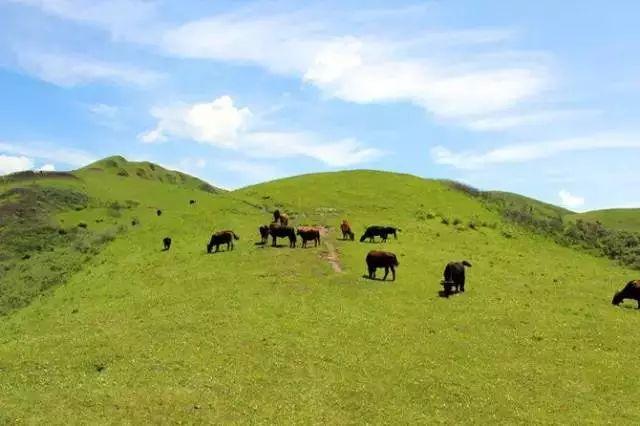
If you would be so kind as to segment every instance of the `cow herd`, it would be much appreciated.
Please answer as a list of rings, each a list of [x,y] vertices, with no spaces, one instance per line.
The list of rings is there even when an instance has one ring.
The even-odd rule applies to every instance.
[[[260,244],[267,245],[269,237],[273,238],[271,246],[276,247],[278,238],[288,238],[290,248],[296,248],[297,236],[302,239],[301,247],[305,248],[309,242],[316,247],[320,244],[322,227],[301,226],[296,228],[289,225],[289,216],[276,209],[273,214],[273,221],[268,225],[262,225],[258,228],[261,240]],[[378,250],[370,250],[366,257],[367,277],[371,279],[376,279],[376,269],[384,269],[384,275],[382,280],[386,280],[390,270],[392,275],[392,280],[396,280],[396,269],[399,265],[397,257],[394,253]],[[465,269],[472,266],[470,262],[465,260],[458,262],[450,262],[445,267],[441,284],[444,289],[443,294],[446,298],[452,294],[465,291]],[[234,249],[234,242],[240,238],[231,230],[215,231],[206,247],[207,253],[215,253],[219,251],[220,245],[226,245],[227,252]],[[391,226],[381,226],[375,225],[367,227],[360,238],[360,242],[368,241],[375,242],[375,237],[379,237],[384,243],[391,234],[397,240],[397,233],[401,229]],[[640,310],[640,280],[635,280],[627,283],[623,289],[615,293],[611,303],[617,306],[625,299],[637,300]],[[355,235],[348,221],[344,219],[340,225],[343,240],[354,241]],[[169,251],[172,241],[169,236],[162,239],[163,251]],[[157,216],[161,216],[162,212],[159,208],[156,212]],[[190,205],[195,204],[195,200],[189,200]]]

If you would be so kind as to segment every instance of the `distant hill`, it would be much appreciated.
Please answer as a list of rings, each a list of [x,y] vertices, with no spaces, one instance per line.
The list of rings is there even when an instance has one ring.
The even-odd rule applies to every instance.
[[[555,234],[540,232],[535,226],[553,224],[553,232],[564,232],[563,209],[511,194],[481,192],[447,182],[378,171],[352,171],[301,175],[227,192],[204,186],[201,180],[145,162],[135,163],[111,156],[61,178],[57,175],[32,175],[0,182],[0,423],[195,423],[462,424],[574,423],[579,418],[595,424],[640,422],[640,413],[632,402],[638,385],[634,374],[624,374],[640,343],[635,302],[627,301],[618,309],[611,305],[612,294],[639,273],[605,257],[592,255],[573,240],[563,246]],[[261,245],[257,227],[269,223],[276,208],[289,214],[292,225],[322,226],[321,245],[315,248]],[[364,259],[370,249],[395,252],[400,263],[396,282],[367,280]],[[470,260],[465,294],[440,298],[442,272],[447,261]],[[239,237],[233,250],[207,255],[205,247],[213,231],[231,228]],[[361,244],[358,239],[368,225],[392,225],[401,229],[396,240]],[[338,226],[344,218],[351,222],[357,241],[342,241]],[[163,252],[162,238],[172,237],[172,249]]]
[[[575,214],[567,216],[568,219],[573,220],[581,219],[594,222],[598,221],[608,228],[616,229],[626,231],[640,232],[640,209],[627,208],[629,209],[615,209],[597,210],[579,214]]]
[[[197,178],[181,172],[169,170],[150,162],[132,162],[127,160],[121,156],[112,156],[95,162],[72,173],[80,177],[98,173],[108,173],[123,177],[134,176],[138,178],[150,180],[156,180],[165,183],[174,184],[189,188],[193,188],[216,193],[224,190],[215,187]]]

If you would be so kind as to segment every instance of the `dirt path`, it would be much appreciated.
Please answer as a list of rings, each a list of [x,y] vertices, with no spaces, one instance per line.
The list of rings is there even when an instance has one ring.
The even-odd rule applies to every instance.
[[[328,261],[335,273],[341,273],[342,269],[340,263],[338,254],[333,244],[328,241],[328,229],[323,227],[320,230],[321,237],[327,249],[327,254],[322,256]]]

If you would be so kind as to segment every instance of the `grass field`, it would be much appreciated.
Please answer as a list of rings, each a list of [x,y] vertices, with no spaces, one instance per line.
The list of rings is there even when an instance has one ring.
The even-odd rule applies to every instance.
[[[609,228],[625,231],[640,232],[640,209],[627,208],[629,209],[616,209],[600,210],[571,215],[567,217],[572,220],[580,219],[593,222],[598,221]]]
[[[593,423],[637,424],[640,420],[636,400],[640,393],[632,367],[639,341],[635,303],[625,302],[621,308],[611,307],[611,295],[637,274],[603,259],[561,246],[505,222],[479,200],[438,181],[391,173],[357,171],[299,176],[229,192],[200,189],[200,182],[129,173],[121,177],[115,169],[135,167],[123,162],[112,170],[100,163],[77,173],[79,180],[47,179],[3,184],[2,191],[21,186],[73,188],[90,195],[86,208],[51,210],[52,227],[70,228],[85,222],[85,232],[100,235],[111,230],[115,238],[84,256],[75,273],[0,319],[0,423],[380,423]],[[319,248],[291,249],[259,246],[258,226],[269,222],[274,207],[289,212],[294,225],[324,225],[329,231]],[[397,253],[400,263],[396,282],[365,280],[365,253],[381,247]],[[443,267],[449,260],[470,260],[466,293],[446,299],[438,296]],[[366,224],[391,224],[402,228],[397,240],[374,244],[357,242]],[[207,255],[204,248],[212,231],[231,228],[241,237],[233,251]],[[56,267],[55,249],[43,265],[37,254],[26,260],[11,260],[27,271]],[[340,241],[338,224],[347,217],[356,231],[356,242]],[[21,284],[4,274],[2,288],[19,292]],[[173,238],[171,251],[161,251],[164,236]],[[327,257],[336,257],[342,272],[336,272]]]

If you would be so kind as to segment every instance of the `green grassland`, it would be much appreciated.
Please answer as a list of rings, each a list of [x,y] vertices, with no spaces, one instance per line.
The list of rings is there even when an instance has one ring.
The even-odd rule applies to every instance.
[[[77,178],[51,178],[11,181],[0,186],[2,194],[13,188],[55,189],[88,195],[79,206],[68,200],[38,211],[38,221],[67,232],[43,263],[41,250],[22,260],[24,250],[0,241],[6,265],[20,265],[25,274],[74,262],[74,269],[54,284],[30,294],[0,318],[0,423],[333,423],[594,423],[638,424],[640,412],[635,402],[640,393],[632,366],[640,339],[634,302],[615,309],[610,303],[613,292],[638,274],[608,260],[566,247],[507,222],[482,200],[444,182],[391,173],[360,171],[305,175],[226,192],[187,178],[167,178],[165,169],[149,171],[151,165],[111,158],[74,173]],[[319,248],[261,247],[257,227],[268,222],[275,207],[288,212],[294,225],[317,224],[329,229]],[[396,282],[365,279],[365,254],[376,247],[396,252],[400,263]],[[446,299],[438,296],[443,267],[448,260],[470,260],[466,293]],[[207,255],[204,248],[212,231],[231,228],[241,237],[233,251]],[[390,224],[402,228],[396,240],[374,244],[357,242],[365,225]],[[351,220],[357,241],[341,241],[338,226],[343,217]],[[4,274],[1,289],[22,294],[17,277]],[[162,252],[161,239],[169,235],[173,240],[172,249]],[[7,221],[1,232],[25,225]],[[86,254],[77,249],[78,240],[90,246]],[[341,270],[336,272],[327,258],[336,258]],[[0,206],[16,199],[11,194]]]
[[[598,221],[608,228],[624,231],[640,232],[640,209],[626,208],[628,209],[612,209],[592,211],[568,216],[568,219],[573,220],[581,219],[585,221],[595,222]]]

